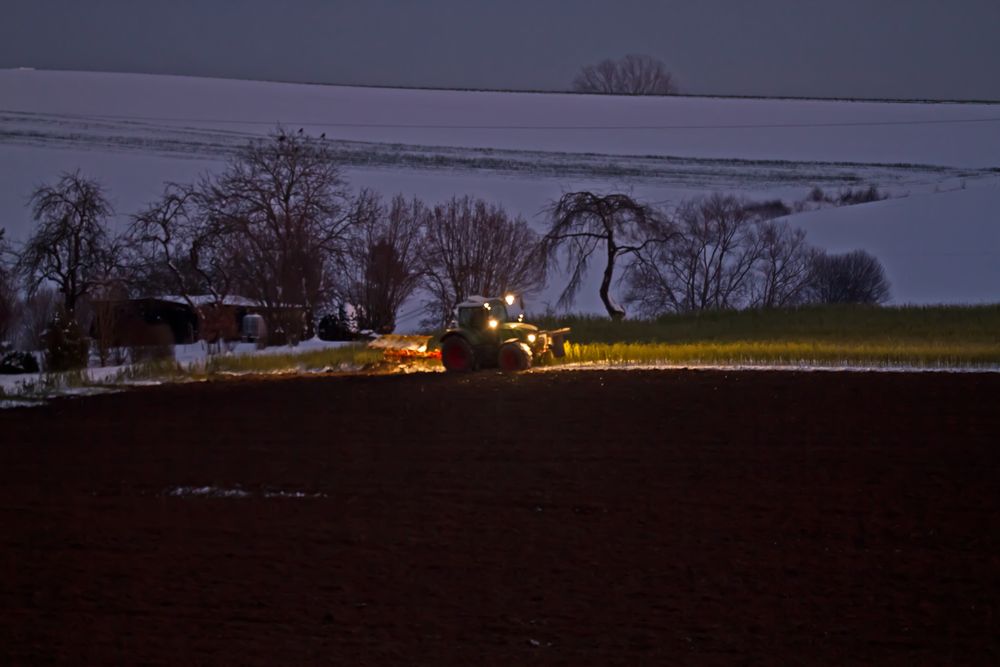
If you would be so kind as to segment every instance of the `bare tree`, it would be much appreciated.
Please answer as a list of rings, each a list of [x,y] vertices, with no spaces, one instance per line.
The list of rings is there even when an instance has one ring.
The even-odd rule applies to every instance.
[[[18,263],[18,272],[27,279],[29,294],[46,281],[53,283],[63,296],[63,308],[72,315],[79,300],[107,278],[108,268],[115,265],[120,247],[113,239],[105,223],[112,214],[112,208],[100,184],[75,173],[63,175],[55,186],[40,186],[33,192],[30,202],[34,219],[38,226],[23,248]]]
[[[551,221],[549,229],[542,240],[541,251],[548,264],[555,264],[562,257],[565,271],[571,276],[558,301],[558,307],[567,307],[572,303],[588,270],[591,259],[597,253],[605,256],[605,267],[599,293],[610,318],[622,319],[627,311],[609,295],[617,262],[624,256],[638,253],[651,243],[666,240],[672,232],[657,216],[653,210],[623,194],[598,195],[588,192],[565,193],[550,209]]]
[[[0,343],[6,340],[12,332],[17,302],[17,297],[13,272],[8,260],[11,255],[9,245],[5,238],[5,230],[0,227]]]
[[[332,259],[344,251],[351,220],[348,194],[334,155],[324,142],[302,133],[287,133],[280,129],[265,140],[253,142],[239,153],[220,176],[203,182],[199,187],[209,214],[229,230],[237,281],[246,295],[269,307],[283,307],[291,304],[311,309],[326,299],[333,287]]]
[[[806,243],[804,230],[793,228],[786,222],[765,221],[758,225],[757,232],[760,243],[759,257],[755,269],[755,278],[752,288],[751,305],[764,308],[796,306],[808,301],[814,262],[817,251]]]
[[[823,304],[845,303],[878,304],[886,302],[890,296],[890,284],[885,274],[884,268],[876,257],[862,250],[855,250],[847,253],[839,254],[818,253],[815,257],[812,265],[811,285],[814,300]]]
[[[595,65],[585,66],[573,81],[573,90],[577,92],[623,95],[668,95],[677,93],[677,89],[673,76],[667,69],[664,63],[649,56],[632,54],[618,60],[607,59]]]
[[[134,216],[128,234],[133,254],[137,282],[148,290],[167,289],[183,298],[203,322],[206,318],[205,305],[221,306],[234,284],[232,229],[227,218],[216,214],[216,204],[211,189],[204,184],[200,187],[168,184],[161,198]],[[208,301],[198,297],[209,296]]]
[[[289,317],[299,318],[302,311],[289,311],[289,305],[309,312],[330,295],[334,287],[334,261],[345,253],[352,218],[345,186],[332,153],[323,141],[298,132],[289,134],[280,129],[265,140],[254,141],[237,154],[221,175],[204,177],[195,185],[169,185],[161,199],[133,218],[130,236],[147,266],[144,277],[145,284],[168,283],[196,310],[203,325],[212,328],[213,314],[229,295],[237,291],[257,302],[279,319],[286,310]],[[279,332],[292,322],[270,322],[272,331]],[[201,334],[210,341],[218,336],[207,330]],[[193,299],[197,295],[208,295],[208,299]],[[289,329],[292,340],[298,336]]]
[[[364,189],[355,200],[354,211],[355,224],[340,262],[343,276],[339,290],[341,301],[353,305],[359,329],[390,334],[395,328],[397,311],[414,292],[420,283],[423,229],[429,212],[423,202],[415,198],[408,201],[398,194],[387,207],[379,195]]]
[[[655,317],[667,312],[684,312],[686,308],[684,298],[687,282],[680,277],[689,274],[689,264],[679,260],[681,254],[678,250],[682,245],[683,239],[665,232],[674,232],[673,222],[663,218],[654,224],[665,226],[664,233],[654,233],[653,237],[660,237],[666,240],[647,245],[636,252],[625,270],[623,278],[628,288],[624,300],[642,316]]]
[[[226,218],[217,214],[215,200],[209,184],[204,182],[197,186],[168,184],[161,198],[133,217],[133,221],[128,233],[132,248],[134,272],[133,282],[147,293],[164,293],[179,296],[196,315],[199,329],[198,336],[210,343],[209,352],[220,352],[222,342],[230,332],[233,323],[221,316],[226,298],[230,295],[235,283],[234,254],[237,250],[232,227]]]
[[[425,229],[426,237],[423,255],[423,287],[430,298],[426,305],[431,316],[425,323],[431,325],[447,324],[458,302],[472,295],[494,296],[508,292],[523,293],[534,291],[543,287],[544,268],[537,251],[537,236],[520,216],[511,218],[503,208],[466,197],[453,199],[435,207],[426,218]]]
[[[760,259],[764,243],[757,227],[759,220],[735,197],[718,194],[683,204],[677,212],[674,235],[649,245],[638,253],[626,276],[629,289],[627,301],[638,304],[642,314],[655,315],[665,312],[684,312],[744,307],[749,302],[754,268]]]

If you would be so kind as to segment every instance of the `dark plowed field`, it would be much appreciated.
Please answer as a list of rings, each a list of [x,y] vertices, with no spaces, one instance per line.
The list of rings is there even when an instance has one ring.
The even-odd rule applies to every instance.
[[[524,375],[338,377],[226,382],[150,388],[117,395],[59,400],[43,408],[0,411],[0,664],[513,665],[760,664],[999,664],[1000,649],[1000,375],[745,372],[591,372]],[[228,498],[170,494],[181,487],[205,487]]]

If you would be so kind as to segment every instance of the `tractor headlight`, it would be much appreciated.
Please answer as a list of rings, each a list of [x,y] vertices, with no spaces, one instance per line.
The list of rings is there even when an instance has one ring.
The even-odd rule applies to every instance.
[[[494,318],[490,318],[488,321],[488,326],[492,329],[496,329],[498,326],[499,322],[498,320]]]
[[[508,306],[512,306],[514,303],[516,298],[514,294],[507,294],[504,298],[506,303]]]
[[[534,333],[530,333],[527,337],[529,343],[535,343],[537,338],[537,337]]]

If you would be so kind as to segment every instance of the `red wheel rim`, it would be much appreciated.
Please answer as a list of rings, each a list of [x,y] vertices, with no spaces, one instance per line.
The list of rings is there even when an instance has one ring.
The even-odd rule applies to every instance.
[[[469,364],[469,360],[465,350],[459,345],[452,345],[446,347],[443,353],[443,362],[448,369],[457,370],[466,370]]]
[[[505,348],[501,350],[500,361],[501,370],[507,371],[520,370],[520,361],[516,350],[509,348]]]

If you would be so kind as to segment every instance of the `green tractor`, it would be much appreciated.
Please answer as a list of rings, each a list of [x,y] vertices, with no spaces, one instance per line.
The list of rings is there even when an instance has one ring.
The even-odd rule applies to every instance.
[[[441,338],[441,359],[448,372],[467,372],[483,368],[498,368],[505,372],[514,372],[526,370],[544,355],[551,354],[556,357],[564,357],[564,344],[569,328],[546,331],[539,330],[537,326],[523,322],[523,304],[511,294],[501,298],[472,297],[457,306],[457,327],[449,329]]]

